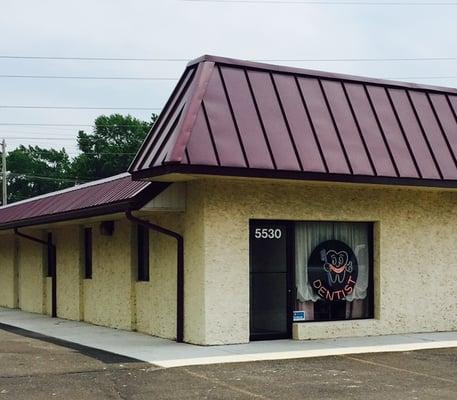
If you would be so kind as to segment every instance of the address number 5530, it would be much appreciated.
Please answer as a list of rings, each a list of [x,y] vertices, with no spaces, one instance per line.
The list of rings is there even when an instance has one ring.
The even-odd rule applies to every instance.
[[[260,239],[260,238],[265,239],[280,239],[282,235],[282,233],[281,229],[267,228],[256,228],[254,234],[255,238]]]

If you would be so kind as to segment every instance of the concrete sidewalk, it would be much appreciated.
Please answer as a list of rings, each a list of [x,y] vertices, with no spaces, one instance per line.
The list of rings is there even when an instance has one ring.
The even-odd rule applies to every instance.
[[[135,332],[126,331],[97,326],[82,322],[70,321],[22,311],[0,308],[0,323],[58,339],[148,362],[161,367],[173,367],[191,365],[200,365],[220,363],[302,358],[350,354],[405,351],[457,347],[457,332],[450,332],[381,336],[304,341],[284,340],[251,342],[247,344],[215,346],[198,346],[166,340]]]

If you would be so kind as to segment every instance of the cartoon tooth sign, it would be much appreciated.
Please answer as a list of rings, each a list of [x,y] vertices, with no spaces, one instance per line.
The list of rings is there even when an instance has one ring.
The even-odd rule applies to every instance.
[[[358,264],[356,256],[350,247],[344,242],[337,240],[329,240],[319,244],[312,252],[308,261],[308,279],[315,293],[320,297],[328,301],[341,300],[353,292],[354,287],[357,280],[358,270]]]

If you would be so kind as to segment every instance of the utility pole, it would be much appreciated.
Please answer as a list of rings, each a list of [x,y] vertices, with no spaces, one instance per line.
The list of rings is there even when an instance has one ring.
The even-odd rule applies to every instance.
[[[6,142],[4,138],[2,141],[2,204],[4,207],[7,203],[7,179],[6,158]]]

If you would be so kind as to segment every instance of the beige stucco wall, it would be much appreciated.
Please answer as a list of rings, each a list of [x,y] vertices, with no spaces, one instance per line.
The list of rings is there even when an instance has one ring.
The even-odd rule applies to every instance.
[[[42,245],[23,238],[18,238],[18,251],[17,255],[18,269],[19,308],[25,311],[47,314],[47,286],[44,266],[43,247]],[[31,230],[25,232],[36,237],[43,238],[42,231]]]
[[[56,246],[57,284],[57,317],[75,320],[83,320],[83,293],[81,251],[81,228],[78,226],[67,226],[53,230],[53,239]]]
[[[16,255],[15,238],[13,235],[2,235],[0,238],[0,306],[13,308],[17,307],[18,298],[17,287],[17,267],[15,253]]]
[[[176,339],[176,334],[176,241],[175,239],[150,230],[150,278],[149,282],[136,282],[136,326],[138,331],[165,338]],[[181,221],[182,217],[178,214],[166,213],[161,216],[152,216],[144,215],[140,218],[149,220],[154,223],[177,232],[182,232]],[[134,279],[136,279],[136,265],[134,262]]]
[[[339,185],[307,184],[303,182],[279,183],[255,181],[208,180],[191,184],[205,195],[199,218],[193,216],[196,225],[188,224],[204,238],[203,254],[199,244],[191,242],[190,230],[186,230],[187,245],[195,247],[186,254],[188,263],[186,296],[192,297],[196,295],[192,290],[202,290],[198,297],[198,307],[186,308],[186,321],[203,318],[199,313],[203,308],[205,321],[200,331],[189,330],[186,337],[196,343],[209,344],[247,342],[249,335],[249,272],[248,225],[249,219],[323,220],[342,221],[376,221],[375,254],[376,319],[360,321],[326,322],[294,324],[294,337],[300,339],[360,335],[453,330],[457,329],[457,282],[455,276],[457,253],[456,239],[457,213],[457,193],[448,191]],[[203,220],[203,227],[198,225],[198,220]],[[200,266],[196,272],[188,270]],[[205,283],[202,289],[198,282]],[[188,298],[186,304],[193,302]]]
[[[134,300],[132,272],[132,248],[131,244],[132,226],[128,220],[116,220],[113,236],[105,236],[100,233],[99,224],[93,224],[93,264],[92,279],[84,279],[84,320],[95,324],[124,329],[132,329],[134,325]]]
[[[184,341],[191,343],[202,344],[206,343],[206,319],[207,315],[206,308],[206,301],[207,297],[206,292],[207,286],[205,280],[206,274],[205,251],[205,226],[204,222],[205,212],[205,182],[197,181],[192,181],[187,184],[186,207],[186,212],[184,218],[184,300]]]

